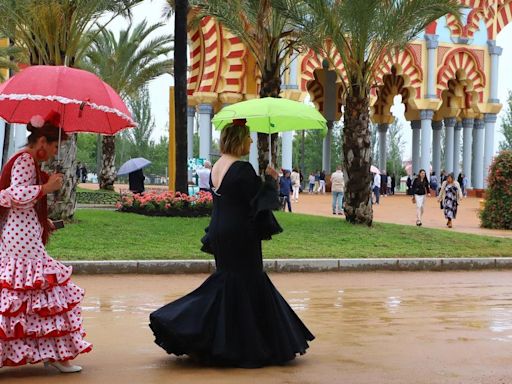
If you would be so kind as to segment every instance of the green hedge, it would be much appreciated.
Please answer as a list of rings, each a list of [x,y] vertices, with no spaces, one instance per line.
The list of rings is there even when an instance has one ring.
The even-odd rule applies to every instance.
[[[77,203],[80,204],[108,205],[114,205],[120,201],[120,195],[116,193],[99,191],[92,191],[88,192],[78,191],[77,194]]]
[[[486,197],[485,206],[481,213],[481,223],[483,227],[495,229],[512,229],[512,151],[502,151],[494,160],[491,166],[490,173],[488,179],[488,187],[486,193]]]

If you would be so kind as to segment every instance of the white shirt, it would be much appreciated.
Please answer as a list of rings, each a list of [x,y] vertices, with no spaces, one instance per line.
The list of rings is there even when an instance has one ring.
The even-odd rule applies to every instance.
[[[374,179],[374,187],[376,187],[380,188],[381,186],[381,176],[379,174],[375,174]]]
[[[198,184],[199,188],[209,189],[210,187],[209,181],[211,172],[211,170],[207,168],[201,168],[196,170],[196,172],[198,176]]]

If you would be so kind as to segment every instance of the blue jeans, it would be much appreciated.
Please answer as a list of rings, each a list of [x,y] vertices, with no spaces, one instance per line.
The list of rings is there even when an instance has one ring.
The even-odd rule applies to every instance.
[[[374,186],[373,189],[373,191],[375,195],[375,203],[378,204],[379,204],[380,192],[380,188],[376,186]]]
[[[332,192],[332,209],[333,213],[343,212],[343,199],[344,195],[343,192]]]
[[[284,201],[288,208],[288,211],[291,212],[292,212],[291,204],[290,195],[280,195],[283,199],[284,197]],[[283,209],[284,211],[284,206]]]

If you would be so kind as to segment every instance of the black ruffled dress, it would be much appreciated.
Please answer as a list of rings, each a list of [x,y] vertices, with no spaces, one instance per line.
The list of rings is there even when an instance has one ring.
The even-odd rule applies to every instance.
[[[185,296],[160,308],[150,315],[150,326],[156,338],[155,342],[170,354],[181,355],[186,354],[210,364],[251,368],[282,363],[294,359],[297,354],[304,354],[313,336],[273,285],[263,269],[262,260],[261,240],[283,231],[272,214],[272,210],[279,205],[275,182],[269,178],[263,183],[248,162],[236,161],[229,169],[223,179],[222,184],[214,193],[214,205],[211,221],[202,240],[203,244],[202,250],[215,255],[216,271],[197,289]]]

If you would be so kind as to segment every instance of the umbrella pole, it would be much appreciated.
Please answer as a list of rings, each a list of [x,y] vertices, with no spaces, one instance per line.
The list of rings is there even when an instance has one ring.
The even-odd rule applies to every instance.
[[[269,153],[269,166],[272,166],[272,147],[271,138],[271,134],[269,133],[268,141],[269,143],[268,147]]]

